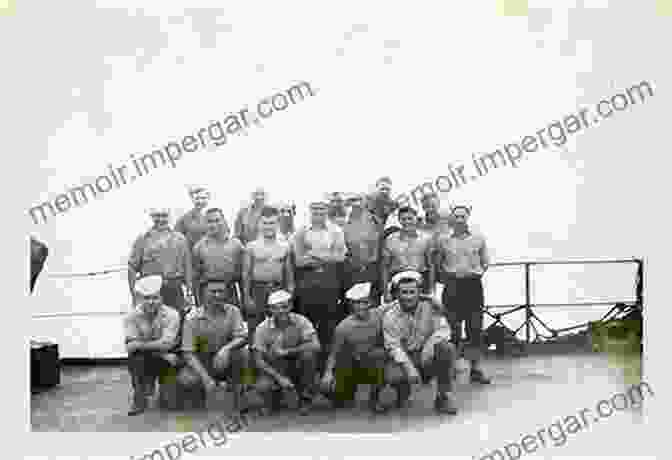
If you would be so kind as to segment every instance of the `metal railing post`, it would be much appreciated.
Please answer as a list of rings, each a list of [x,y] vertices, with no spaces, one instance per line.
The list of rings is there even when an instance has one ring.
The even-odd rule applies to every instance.
[[[531,340],[530,334],[532,313],[531,311],[530,284],[530,263],[525,262],[525,267],[525,311],[526,317],[525,321],[526,327],[526,343],[529,344]]]

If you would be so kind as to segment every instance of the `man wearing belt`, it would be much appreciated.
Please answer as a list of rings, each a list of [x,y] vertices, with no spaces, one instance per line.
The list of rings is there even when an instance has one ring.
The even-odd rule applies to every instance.
[[[138,276],[161,275],[163,280],[161,294],[164,304],[174,308],[182,314],[185,307],[185,300],[183,286],[190,288],[193,279],[191,254],[186,238],[180,233],[172,230],[169,225],[169,210],[164,208],[150,210],[150,215],[154,224],[152,228],[138,237],[133,244],[128,265],[128,283],[132,298],[135,300],[135,292],[134,285]]]
[[[302,415],[309,414],[315,394],[317,355],[321,347],[314,326],[305,316],[291,312],[292,304],[292,296],[286,291],[280,290],[272,293],[268,299],[268,309],[270,316],[257,327],[252,347],[256,366],[261,374],[254,385],[265,401],[265,409],[269,411],[276,407],[274,397],[278,391],[282,392],[286,403],[293,408],[298,407]]]
[[[236,305],[240,305],[238,290],[238,284],[241,280],[244,247],[238,239],[230,236],[230,230],[221,208],[217,207],[211,207],[206,212],[208,232],[194,247],[193,254],[194,273],[199,285],[198,291],[200,298],[204,288],[209,281],[219,281],[225,283],[227,291],[227,302]]]
[[[251,342],[257,326],[265,319],[267,299],[270,293],[275,290],[283,289],[291,293],[294,291],[293,269],[290,256],[290,243],[278,237],[279,213],[278,208],[267,206],[262,209],[260,222],[261,236],[246,245],[243,260],[243,285],[244,313],[247,323]]]
[[[343,230],[327,221],[328,201],[318,198],[310,203],[310,224],[299,229],[293,238],[293,247],[296,269],[296,291],[297,310],[311,321],[317,329],[319,339],[325,349],[330,345],[333,332],[338,323],[346,316],[343,308],[339,303],[341,291],[341,281],[339,277],[339,264],[344,261],[346,251]],[[323,350],[321,365],[326,358],[327,350]]]
[[[384,372],[387,355],[383,342],[382,327],[383,307],[372,308],[372,303],[370,299],[371,283],[354,284],[346,293],[346,299],[350,302],[352,314],[339,323],[334,333],[334,339],[321,383],[322,390],[331,396],[335,407],[346,407],[354,405],[358,384],[370,384],[369,406],[372,411],[380,413],[384,410],[379,401],[379,394],[384,381]]]
[[[455,346],[450,342],[451,331],[441,305],[429,298],[421,296],[420,289],[422,277],[418,272],[409,271],[396,274],[392,281],[397,298],[389,307],[383,317],[383,332],[385,347],[392,361],[385,369],[386,382],[397,387],[398,394],[397,405],[403,407],[411,395],[411,385],[422,382],[428,383],[433,377],[438,377],[437,392],[434,404],[435,410],[440,413],[457,414],[453,392],[453,380],[456,356]]]
[[[382,252],[381,270],[385,301],[390,303],[392,299],[389,283],[390,279],[397,273],[408,270],[415,270],[423,275],[422,293],[433,294],[435,285],[435,276],[432,237],[417,230],[417,212],[411,207],[406,206],[398,209],[398,218],[401,225],[401,230],[390,235],[384,241]]]
[[[178,363],[178,356],[170,352],[177,343],[178,334],[180,325],[180,316],[173,308],[169,308],[163,304],[160,292],[162,285],[161,275],[153,275],[137,280],[134,284],[135,293],[139,303],[139,308],[130,313],[124,319],[125,343],[128,354],[128,368],[131,378],[133,393],[132,405],[128,413],[129,417],[145,411],[147,407],[147,398],[154,394],[156,379],[162,375],[176,375],[175,367]]]
[[[380,234],[374,217],[364,206],[364,198],[362,194],[351,196],[349,202],[351,211],[344,229],[345,242],[348,251],[346,256],[344,274],[344,290],[350,289],[354,284],[367,282],[371,283],[370,295],[373,305],[379,305],[381,293],[380,288],[379,246]]]
[[[177,375],[177,382],[184,387],[193,388],[201,388],[208,394],[215,390],[218,381],[228,380],[233,390],[234,398],[234,411],[240,411],[241,380],[249,362],[249,352],[245,346],[248,340],[247,329],[239,309],[228,302],[228,293],[227,284],[219,281],[208,281],[203,293],[204,297],[205,309],[185,322],[182,340],[182,348],[185,365]]]
[[[470,378],[473,383],[489,384],[490,382],[479,365],[482,351],[482,337],[484,296],[482,278],[488,267],[489,259],[485,238],[470,232],[467,222],[472,210],[467,206],[452,207],[453,233],[441,233],[437,238],[437,257],[439,280],[444,286],[442,298],[454,334],[454,342],[459,344],[463,320],[466,324],[467,340],[470,346],[471,370]]]
[[[234,225],[234,236],[240,240],[244,245],[256,239],[259,233],[259,224],[261,212],[267,201],[267,194],[263,188],[257,188],[252,194],[252,201],[250,205],[243,208],[237,213]]]

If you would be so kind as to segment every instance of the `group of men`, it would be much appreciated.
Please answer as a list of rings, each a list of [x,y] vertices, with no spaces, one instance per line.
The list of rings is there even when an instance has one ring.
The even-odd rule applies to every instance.
[[[467,206],[441,207],[438,196],[430,194],[422,198],[423,218],[411,206],[400,206],[391,199],[391,180],[386,177],[377,180],[375,193],[346,196],[338,193],[309,202],[310,223],[294,230],[295,207],[290,204],[269,204],[265,190],[255,190],[251,203],[236,214],[233,235],[221,208],[209,205],[209,192],[201,186],[189,190],[195,207],[170,227],[168,209],[151,209],[153,227],[135,240],[129,260],[128,281],[135,310],[125,319],[126,341],[134,397],[129,416],[143,412],[160,376],[173,375],[179,386],[209,394],[223,381],[233,388],[235,411],[240,409],[243,395],[252,388],[261,398],[263,408],[269,412],[285,404],[308,414],[317,395],[323,394],[339,407],[353,406],[358,384],[370,384],[369,407],[376,413],[390,409],[379,397],[384,388],[394,388],[398,408],[408,404],[413,384],[438,380],[434,408],[441,413],[456,414],[457,406],[454,393],[455,361],[463,354],[471,360],[470,381],[484,385],[490,382],[480,367],[483,291],[481,279],[489,264],[484,236],[470,233],[467,222],[472,210]],[[184,292],[193,294],[195,307],[190,309]],[[388,227],[388,220],[395,212],[399,226]],[[441,300],[436,295],[437,283],[444,285]],[[462,323],[466,323],[467,341],[462,343]]]

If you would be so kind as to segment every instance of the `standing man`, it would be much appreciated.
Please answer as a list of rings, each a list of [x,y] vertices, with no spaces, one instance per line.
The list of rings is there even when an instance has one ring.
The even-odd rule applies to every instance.
[[[243,285],[244,313],[248,326],[251,343],[257,326],[265,319],[268,296],[273,291],[283,289],[291,293],[294,291],[294,280],[290,254],[290,244],[286,240],[278,238],[279,212],[275,207],[266,206],[262,209],[260,222],[261,236],[246,246],[243,259]]]
[[[169,223],[169,210],[165,208],[151,209],[149,213],[153,221],[153,227],[141,235],[134,241],[128,263],[128,284],[133,301],[135,297],[135,286],[136,278],[152,275],[161,275],[163,282],[161,289],[161,294],[164,304],[174,308],[183,315],[185,307],[185,300],[183,288],[191,289],[191,284],[193,279],[191,253],[186,239],[181,233],[171,230]]]
[[[346,210],[344,198],[342,192],[334,192],[330,194],[328,216],[329,220],[334,224],[342,228],[345,224],[347,215]]]
[[[391,198],[392,183],[391,179],[386,176],[379,179],[376,183],[376,191],[367,197],[367,206],[370,211],[376,218],[377,222],[380,227],[379,229],[381,236],[389,217],[398,208],[398,204]]]
[[[491,380],[486,377],[480,365],[482,349],[482,339],[484,294],[482,282],[482,278],[488,268],[489,258],[485,238],[471,233],[467,222],[471,213],[471,208],[467,206],[452,207],[453,232],[438,235],[437,250],[439,279],[444,285],[442,300],[447,309],[447,314],[452,328],[455,333],[454,342],[459,344],[463,320],[466,324],[467,339],[471,353],[471,367],[470,380],[475,383],[488,384]]]
[[[229,303],[227,283],[218,281],[208,281],[204,291],[205,309],[197,315],[188,319],[185,323],[182,340],[182,348],[185,365],[177,375],[177,380],[180,385],[190,388],[203,388],[208,395],[217,388],[217,382],[226,379],[230,382],[234,395],[234,411],[240,411],[241,383],[242,375],[249,366],[249,353],[245,346],[248,340],[247,328],[238,307]]]
[[[421,201],[421,205],[423,209],[424,215],[418,226],[420,230],[432,235],[439,229],[439,215],[440,201],[438,195],[434,192],[423,195]]]
[[[371,283],[371,300],[374,306],[380,304],[380,268],[379,264],[380,242],[379,228],[373,215],[364,206],[364,197],[362,193],[349,198],[351,211],[344,228],[345,243],[348,251],[346,256],[344,274],[344,290],[350,289],[354,284],[367,282]]]
[[[208,232],[196,245],[193,250],[193,261],[195,277],[198,281],[198,298],[202,297],[204,287],[211,281],[220,281],[226,285],[227,295],[227,302],[236,305],[240,305],[240,299],[238,291],[242,276],[242,269],[244,248],[241,242],[235,237],[230,237],[230,230],[221,208],[217,207],[211,207],[206,212]]]
[[[291,305],[292,296],[288,292],[280,290],[271,294],[268,299],[268,309],[270,316],[257,327],[253,344],[253,350],[256,367],[261,373],[255,385],[257,390],[265,400],[265,409],[270,410],[274,408],[274,395],[280,389],[290,406],[298,406],[301,414],[309,414],[315,393],[317,357],[320,345],[314,326],[305,316],[291,312]]]
[[[350,302],[352,314],[338,325],[334,333],[334,339],[321,383],[322,389],[331,395],[335,406],[340,407],[352,406],[355,401],[357,384],[371,384],[369,404],[372,411],[381,413],[384,409],[377,398],[384,383],[384,373],[387,356],[383,341],[382,322],[384,307],[372,308],[371,295],[371,283],[357,283],[346,292],[346,299]]]
[[[337,226],[327,222],[328,204],[326,200],[318,199],[310,202],[310,224],[299,229],[293,238],[293,247],[296,269],[296,298],[298,311],[309,319],[317,329],[320,342],[326,348],[330,345],[333,332],[338,323],[346,316],[340,303],[341,285],[339,265],[344,261],[346,250],[343,231]]]
[[[267,194],[263,188],[257,188],[252,194],[252,201],[250,205],[241,209],[237,215],[234,224],[234,234],[244,245],[256,239],[259,231],[259,223],[261,212],[267,201]]]
[[[383,318],[383,332],[385,346],[393,362],[386,370],[386,382],[397,387],[397,405],[402,408],[410,398],[412,384],[423,382],[427,383],[435,376],[438,380],[437,391],[434,406],[439,413],[457,414],[453,392],[453,379],[456,357],[455,347],[450,341],[451,331],[440,305],[427,298],[421,298],[420,287],[423,278],[418,272],[408,271],[396,274],[392,281],[397,298],[389,308]]]
[[[129,416],[136,415],[146,410],[148,403],[147,398],[154,394],[156,380],[159,376],[172,375],[176,373],[174,368],[178,361],[177,355],[169,352],[176,346],[180,323],[180,316],[173,308],[169,308],[163,304],[160,292],[162,285],[162,278],[158,275],[151,275],[138,280],[134,284],[135,293],[139,303],[139,308],[131,313],[124,319],[125,343],[128,354],[128,369],[130,374],[133,391],[132,406],[128,412]]]
[[[189,244],[191,250],[201,238],[206,235],[208,227],[205,213],[210,197],[208,190],[204,187],[200,186],[189,187],[189,195],[193,203],[194,208],[178,219],[174,228],[178,232],[182,233]]]
[[[432,238],[428,235],[417,230],[417,212],[412,207],[406,206],[398,209],[398,218],[401,225],[401,230],[388,236],[383,243],[381,267],[381,276],[386,302],[391,302],[392,298],[389,283],[390,279],[398,273],[403,271],[412,270],[419,272],[423,275],[422,293],[433,294],[435,285],[435,276]]]

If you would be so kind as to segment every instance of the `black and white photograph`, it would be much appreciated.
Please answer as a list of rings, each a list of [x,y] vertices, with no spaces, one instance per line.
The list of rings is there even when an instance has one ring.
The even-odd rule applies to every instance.
[[[305,1],[191,2],[114,1],[49,2],[0,0],[0,36],[7,51],[3,104],[26,174],[16,173],[25,229],[21,249],[29,258],[29,275],[18,301],[26,315],[21,362],[27,362],[28,440],[21,449],[27,458],[128,458],[136,460],[179,460],[191,455],[324,458],[441,456],[489,460],[576,457],[659,458],[651,412],[666,389],[663,363],[652,362],[654,323],[664,328],[665,307],[648,290],[667,245],[667,126],[672,72],[666,52],[672,40],[672,0],[612,1],[479,0],[472,2],[309,2]]]

